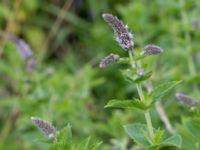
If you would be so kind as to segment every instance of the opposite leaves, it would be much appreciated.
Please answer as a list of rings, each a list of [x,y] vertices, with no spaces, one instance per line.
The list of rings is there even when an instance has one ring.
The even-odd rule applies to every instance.
[[[133,124],[129,124],[124,126],[125,132],[138,144],[143,145],[146,149],[150,150],[154,150],[163,147],[174,146],[180,148],[182,143],[182,141],[181,136],[176,134],[177,135],[171,135],[173,136],[166,138],[168,139],[163,139],[163,136],[162,131],[154,129],[155,133],[156,133],[152,140],[148,135],[148,130],[146,125],[145,124],[135,123]],[[153,140],[158,139],[155,141]],[[157,134],[158,132],[158,136]],[[158,138],[159,136],[159,140]]]

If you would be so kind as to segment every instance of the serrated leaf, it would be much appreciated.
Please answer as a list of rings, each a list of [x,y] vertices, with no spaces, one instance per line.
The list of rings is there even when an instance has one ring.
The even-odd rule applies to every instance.
[[[95,144],[91,144],[91,137],[87,137],[89,138],[83,140],[78,146],[75,150],[94,150],[98,149],[98,147],[103,143],[101,142],[96,142]]]
[[[70,150],[72,146],[72,138],[71,125],[68,124],[67,127],[63,128],[62,130],[58,132],[56,138],[57,138],[56,142],[55,140],[53,144],[52,143],[49,149],[52,150],[61,150],[65,149]]]
[[[200,138],[200,117],[192,117],[194,118],[189,118],[185,119],[187,118],[182,119],[182,121],[184,125],[188,130],[189,131],[193,134],[192,135],[198,139]]]
[[[88,137],[87,139],[82,141],[78,147],[77,150],[88,150],[90,145],[89,146],[91,138],[92,137]]]
[[[126,108],[130,109],[135,108],[143,110],[146,110],[150,107],[148,106],[143,102],[137,99],[133,100],[122,100],[112,99],[114,100],[110,100],[105,107],[105,108],[112,107],[122,108]]]
[[[155,144],[159,144],[163,136],[164,132],[164,130],[162,130],[158,129],[157,131],[156,129],[155,135],[153,139],[153,140]]]
[[[67,127],[63,128],[58,134],[57,137],[58,141],[68,141],[72,139],[72,136],[71,125],[68,124]]]
[[[180,83],[182,82],[180,81],[171,81],[173,82],[168,82],[160,85],[153,90],[150,95],[151,95],[153,102],[155,102],[159,100],[164,96],[173,88]]]
[[[126,81],[130,83],[133,83],[134,80],[133,79],[134,74],[135,76],[136,70],[137,69],[133,68],[131,69],[121,70],[121,72],[125,80]]]
[[[102,143],[103,142],[99,142],[95,144],[94,144],[92,148],[90,149],[93,150],[97,150],[100,146]]]
[[[149,139],[146,139],[148,138],[144,135],[147,134],[148,134],[147,127],[145,124],[135,123],[133,124],[129,124],[124,126],[125,132],[137,143],[142,145],[146,147],[149,146],[150,146]]]
[[[162,142],[161,147],[170,146],[174,146],[180,148],[182,143],[182,139],[180,135],[176,134],[177,135],[174,135],[168,138]]]
[[[176,127],[178,133],[180,133],[182,138],[182,147],[184,147],[186,149],[190,149],[194,150],[199,149],[200,142],[198,137],[194,136],[194,134],[190,132],[186,126],[184,125],[178,124]]]

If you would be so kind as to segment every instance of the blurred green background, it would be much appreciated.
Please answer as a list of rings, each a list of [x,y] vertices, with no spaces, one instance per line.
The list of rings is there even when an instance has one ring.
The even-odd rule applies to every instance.
[[[104,109],[105,104],[111,99],[116,98],[126,99],[135,96],[137,97],[135,86],[126,83],[116,65],[103,69],[99,69],[98,64],[103,57],[111,53],[117,53],[124,57],[128,54],[125,51],[121,50],[115,41],[113,32],[103,20],[101,14],[107,12],[116,15],[123,20],[129,27],[130,31],[134,34],[135,50],[140,51],[143,46],[147,44],[156,44],[163,48],[165,52],[159,57],[149,57],[145,62],[149,69],[153,70],[152,80],[155,85],[165,81],[178,80],[185,80],[176,89],[163,99],[163,106],[175,130],[181,134],[183,138],[183,144],[181,149],[194,150],[200,148],[200,121],[197,115],[187,107],[177,102],[174,95],[175,91],[183,91],[199,100],[200,66],[199,58],[200,44],[200,3],[196,0],[155,0],[151,1],[147,0],[1,0],[0,3],[0,149],[5,150],[23,150],[48,149],[47,145],[36,141],[36,138],[45,136],[37,130],[32,124],[30,120],[30,116],[37,116],[49,121],[59,129],[61,129],[69,123],[72,125],[73,137],[73,142],[78,143],[83,139],[91,135],[94,141],[104,141],[100,149],[105,150],[118,150],[139,149],[135,144],[125,133],[123,129],[123,125],[128,123],[140,121],[144,123],[144,118],[138,110]],[[18,45],[8,38],[8,34],[24,40],[29,45],[33,52],[32,58],[34,67],[30,67],[30,58],[26,59],[22,58],[17,48]],[[164,126],[154,108],[151,112],[154,126],[164,128]]]

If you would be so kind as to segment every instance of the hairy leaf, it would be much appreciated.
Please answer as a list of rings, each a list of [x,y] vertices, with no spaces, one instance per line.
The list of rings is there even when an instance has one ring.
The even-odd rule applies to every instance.
[[[122,100],[112,99],[114,100],[110,100],[105,107],[105,108],[112,107],[122,108],[126,108],[130,109],[135,108],[143,110],[146,110],[150,107],[148,106],[143,102],[137,99],[133,100]]]
[[[147,134],[148,134],[147,127],[145,124],[135,123],[133,124],[129,124],[124,126],[125,132],[137,143],[142,145],[146,147],[146,146],[150,146],[149,139],[146,139],[148,138],[144,135]]]
[[[160,100],[163,96],[164,96],[177,85],[182,81],[173,81],[171,82],[164,83],[155,88],[150,95],[151,95],[153,102]]]
[[[169,146],[174,146],[180,148],[182,143],[182,139],[180,135],[176,134],[177,135],[174,135],[170,137],[163,141],[161,145],[162,147]]]

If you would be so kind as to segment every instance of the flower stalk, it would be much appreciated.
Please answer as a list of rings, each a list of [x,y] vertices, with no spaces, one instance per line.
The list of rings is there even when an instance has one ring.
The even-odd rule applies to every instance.
[[[150,114],[149,110],[147,110],[144,115],[145,115],[145,119],[146,121],[149,134],[151,137],[152,139],[154,136],[154,135],[152,123]],[[142,84],[136,84],[137,91],[139,95],[141,101],[145,102],[146,100],[144,96],[143,91],[141,85]]]

